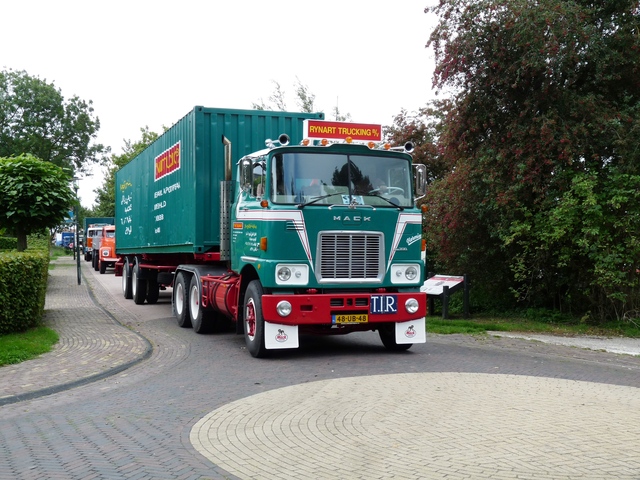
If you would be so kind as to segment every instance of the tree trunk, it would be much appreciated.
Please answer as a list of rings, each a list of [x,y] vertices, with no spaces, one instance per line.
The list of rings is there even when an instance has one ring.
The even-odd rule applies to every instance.
[[[22,230],[20,229],[16,231],[17,243],[17,251],[21,252],[22,251],[26,250],[27,246],[27,234]]]

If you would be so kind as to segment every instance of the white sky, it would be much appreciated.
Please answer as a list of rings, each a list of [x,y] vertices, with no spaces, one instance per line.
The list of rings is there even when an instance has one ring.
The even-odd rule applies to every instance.
[[[436,0],[325,0],[321,1],[289,0],[183,0],[176,2],[137,0],[60,0],[2,1],[0,9],[2,24],[0,47],[0,69],[22,70],[56,85],[66,99],[76,95],[85,101],[93,100],[94,113],[101,121],[97,142],[111,147],[113,153],[121,153],[125,140],[138,140],[143,126],[160,133],[163,125],[170,126],[195,106],[249,109],[253,103],[267,102],[277,80],[287,95],[287,111],[298,110],[293,94],[297,77],[315,97],[316,109],[330,115],[337,102],[342,114],[350,113],[353,121],[389,125],[401,110],[415,111],[435,96],[432,90],[433,53],[425,47],[435,19],[424,13],[424,8]],[[79,196],[84,207],[94,204],[94,189],[102,184],[103,172],[94,168],[94,175],[80,181]]]

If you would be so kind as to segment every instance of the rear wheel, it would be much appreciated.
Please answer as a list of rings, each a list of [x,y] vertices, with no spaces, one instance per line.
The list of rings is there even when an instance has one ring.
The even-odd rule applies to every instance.
[[[142,274],[141,269],[139,265],[137,258],[132,271],[131,280],[132,296],[135,303],[139,305],[143,304],[146,298],[147,286],[146,279],[141,278]]]
[[[398,352],[405,351],[409,349],[412,345],[411,343],[404,344],[400,344],[396,342],[395,328],[395,323],[386,323],[381,325],[378,329],[380,338],[383,344],[388,350]]]
[[[122,288],[123,294],[125,299],[132,299],[131,272],[131,266],[128,258],[125,258],[123,267],[122,276]]]
[[[212,312],[204,309],[201,304],[201,298],[200,283],[197,278],[192,278],[189,293],[189,308],[191,323],[195,332],[201,334],[211,332],[212,316]]]
[[[191,327],[191,322],[189,310],[188,295],[189,291],[190,279],[184,272],[179,272],[176,276],[175,285],[174,283],[173,300],[177,322],[180,327],[186,328]]]
[[[264,320],[262,314],[262,307],[261,300],[263,293],[263,289],[259,280],[254,280],[249,283],[246,291],[244,305],[244,332],[246,345],[247,349],[253,357],[258,358],[264,357],[267,353],[264,338]]]
[[[160,286],[155,278],[147,279],[147,303],[152,304],[157,303],[159,296]]]

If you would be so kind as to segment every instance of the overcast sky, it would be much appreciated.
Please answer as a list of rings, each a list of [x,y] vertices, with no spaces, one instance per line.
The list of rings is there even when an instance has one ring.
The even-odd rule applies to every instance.
[[[101,126],[97,141],[111,148],[113,153],[121,153],[125,140],[138,140],[143,126],[160,133],[163,125],[170,126],[195,106],[249,109],[253,103],[267,102],[274,89],[274,81],[278,82],[287,95],[287,111],[297,111],[294,90],[297,78],[316,96],[316,109],[329,115],[337,104],[342,114],[350,113],[354,122],[390,125],[401,109],[415,111],[435,96],[432,90],[433,52],[425,47],[435,19],[423,12],[435,0],[268,0],[198,1],[94,0],[18,0],[2,2],[2,40],[0,44],[0,68],[21,70],[55,84],[66,99],[76,94],[85,101],[91,100]],[[93,189],[102,184],[103,172],[95,170],[94,175],[81,181],[79,193],[83,205],[89,207],[94,203]]]

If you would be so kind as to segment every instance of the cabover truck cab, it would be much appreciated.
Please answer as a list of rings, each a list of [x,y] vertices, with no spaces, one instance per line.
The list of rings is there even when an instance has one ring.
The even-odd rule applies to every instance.
[[[105,274],[107,267],[111,268],[115,267],[115,264],[118,259],[116,255],[115,234],[115,225],[110,225],[102,227],[102,235],[98,251],[98,259],[97,270],[99,270],[100,274]]]
[[[84,235],[85,239],[84,246],[84,257],[85,261],[92,261],[93,255],[93,237],[102,232],[102,227],[106,225],[114,225],[114,217],[85,217],[84,222]]]
[[[426,295],[419,290],[424,278],[422,216],[414,201],[425,192],[425,168],[412,165],[412,157],[403,149],[379,148],[380,126],[322,121],[322,115],[196,108],[117,173],[116,232],[117,254],[116,275],[122,275],[122,294],[138,303],[156,303],[161,288],[172,287],[172,306],[179,325],[200,332],[225,329],[231,320],[244,338],[251,356],[264,357],[270,349],[297,348],[301,334],[341,334],[374,329],[389,350],[404,350],[425,340]],[[252,149],[261,138],[267,148]]]

